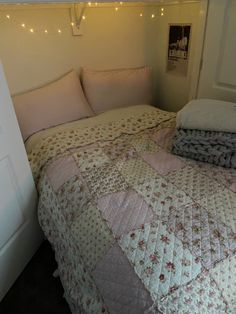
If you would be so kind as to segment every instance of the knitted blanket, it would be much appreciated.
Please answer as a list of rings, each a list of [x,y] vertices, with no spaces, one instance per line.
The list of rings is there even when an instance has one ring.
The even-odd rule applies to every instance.
[[[210,163],[224,167],[231,168],[236,168],[236,133],[220,132],[199,130],[183,129],[177,129],[173,141],[172,152],[177,155],[201,161]]]

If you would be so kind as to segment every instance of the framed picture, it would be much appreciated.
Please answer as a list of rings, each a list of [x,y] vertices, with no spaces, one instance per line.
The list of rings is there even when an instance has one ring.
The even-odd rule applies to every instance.
[[[187,74],[188,68],[189,52],[190,42],[191,28],[191,24],[170,24],[169,27],[169,35],[168,50],[167,71],[177,75],[186,76]]]

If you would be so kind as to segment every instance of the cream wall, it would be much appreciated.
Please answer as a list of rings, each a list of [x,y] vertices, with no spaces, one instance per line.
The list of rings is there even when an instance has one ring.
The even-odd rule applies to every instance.
[[[152,38],[149,43],[150,47],[150,54],[149,59],[151,59],[153,63],[155,87],[154,88],[154,94],[161,108],[167,109],[173,111],[179,110],[182,106],[188,102],[190,87],[192,76],[192,71],[196,41],[198,24],[200,5],[200,3],[194,3],[190,4],[174,5],[164,6],[164,11],[165,13],[163,17],[156,20],[156,29],[149,30],[152,32]],[[190,44],[190,52],[187,76],[181,76],[175,75],[170,72],[166,72],[168,37],[168,32],[169,24],[177,24],[175,23],[192,24]]]
[[[183,78],[174,76],[165,72],[166,65],[168,34],[168,23],[192,23],[193,27],[191,51],[191,60],[193,55],[199,4],[194,4],[172,5],[164,6],[165,16],[151,19],[150,15],[155,12],[156,16],[160,13],[159,8],[129,7],[123,7],[117,12],[112,8],[88,8],[85,13],[87,19],[82,23],[83,36],[72,36],[70,21],[70,12],[68,8],[47,8],[41,9],[34,6],[21,9],[4,11],[0,11],[0,58],[3,63],[11,93],[16,94],[40,86],[57,78],[74,67],[78,72],[81,66],[85,66],[98,69],[111,68],[135,67],[147,64],[154,68],[154,102],[164,108],[170,110],[178,110],[187,100],[191,75],[190,70],[188,76]],[[25,23],[28,28],[33,27],[36,32],[32,34],[27,30],[22,28],[20,23]],[[63,31],[60,35],[56,32],[59,28]],[[5,14],[10,14],[10,20],[6,19]],[[43,32],[46,27],[49,33],[47,35]],[[138,16],[143,12],[143,17]]]

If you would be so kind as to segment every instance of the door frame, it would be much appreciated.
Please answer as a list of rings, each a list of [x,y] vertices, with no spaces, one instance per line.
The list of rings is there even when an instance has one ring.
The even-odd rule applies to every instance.
[[[189,100],[197,98],[198,89],[200,77],[200,74],[203,62],[203,54],[205,38],[206,30],[207,18],[208,14],[209,0],[200,0],[199,20],[198,21],[197,34],[195,46],[196,47],[195,52],[192,69],[191,71],[192,73],[191,78],[190,89],[188,98]]]

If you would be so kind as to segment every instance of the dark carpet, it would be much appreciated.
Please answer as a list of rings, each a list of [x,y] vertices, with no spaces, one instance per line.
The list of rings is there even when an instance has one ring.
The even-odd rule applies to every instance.
[[[54,278],[52,275],[57,267],[54,257],[54,254],[49,243],[45,240],[32,259],[0,304],[0,314],[69,314],[71,313],[67,304],[63,296],[63,289],[59,278]]]

